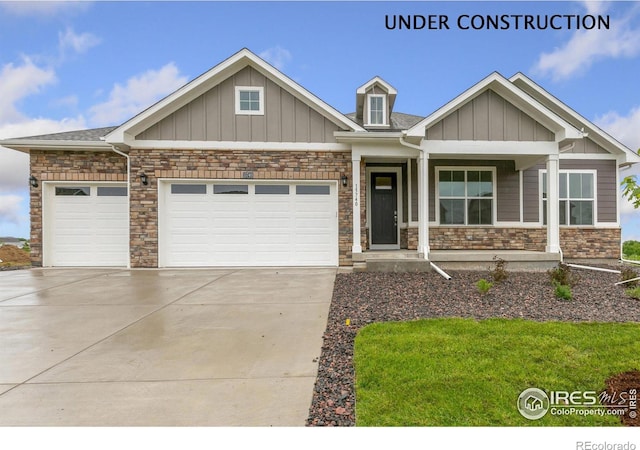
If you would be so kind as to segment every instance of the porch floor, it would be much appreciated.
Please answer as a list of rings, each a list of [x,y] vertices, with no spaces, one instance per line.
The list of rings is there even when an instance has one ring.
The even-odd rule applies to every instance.
[[[507,270],[546,270],[555,266],[560,260],[560,255],[545,252],[518,250],[437,250],[431,251],[429,260],[425,260],[416,250],[375,250],[353,255],[354,270],[359,271],[417,272],[432,270],[429,261],[446,270],[485,270],[493,264],[495,257],[505,260],[507,264]]]

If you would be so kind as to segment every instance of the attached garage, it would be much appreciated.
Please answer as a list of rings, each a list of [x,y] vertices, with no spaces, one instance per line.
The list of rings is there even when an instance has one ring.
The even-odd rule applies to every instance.
[[[45,195],[43,222],[44,235],[43,236],[44,255],[43,266],[92,266],[96,267],[127,266],[129,257],[128,197],[126,184],[116,183],[48,183],[44,185]]]
[[[218,181],[166,180],[160,184],[159,227],[159,262],[161,267],[254,266],[338,266],[338,253],[337,184],[333,182],[317,183],[274,181],[223,180]]]

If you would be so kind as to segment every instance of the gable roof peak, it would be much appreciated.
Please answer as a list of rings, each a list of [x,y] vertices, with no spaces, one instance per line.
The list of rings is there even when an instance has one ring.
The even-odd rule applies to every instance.
[[[394,87],[379,76],[375,76],[367,82],[358,88],[356,92],[357,94],[362,95],[366,93],[372,86],[377,84],[381,86],[385,91],[386,89],[388,95],[397,95],[397,91]]]
[[[315,110],[345,128],[357,131],[365,131],[362,127],[306,89],[247,48],[243,48],[215,66],[157,102],[153,105],[124,123],[106,136],[106,141],[111,144],[132,144],[136,135],[169,115],[242,69],[249,66],[255,69],[284,89],[288,91]]]

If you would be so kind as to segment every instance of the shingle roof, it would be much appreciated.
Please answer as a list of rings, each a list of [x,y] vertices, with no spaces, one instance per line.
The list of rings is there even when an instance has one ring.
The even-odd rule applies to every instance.
[[[107,127],[72,131],[57,133],[17,138],[14,140],[31,140],[54,141],[76,141],[89,142],[94,141],[98,142],[107,134],[117,128],[115,125],[111,127]]]
[[[410,128],[425,118],[425,117],[408,114],[396,112],[391,112],[391,121],[390,128],[383,130],[384,131],[389,131],[406,130]],[[363,122],[356,119],[356,113],[350,113],[345,115],[352,120],[356,121],[359,125],[364,126]]]

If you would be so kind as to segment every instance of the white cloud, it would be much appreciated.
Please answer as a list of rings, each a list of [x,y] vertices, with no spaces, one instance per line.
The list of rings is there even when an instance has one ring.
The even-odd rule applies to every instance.
[[[37,66],[28,58],[26,56],[18,66],[12,63],[6,64],[0,69],[0,123],[19,120],[23,118],[22,114],[18,112],[15,105],[17,101],[29,95],[40,92],[43,87],[55,83],[56,79],[55,72],[51,69],[44,69]]]
[[[0,223],[6,223],[19,224],[22,220],[20,210],[22,201],[25,200],[21,196],[13,194],[7,195],[0,195]]]
[[[584,6],[588,13],[593,15],[602,14],[606,11],[609,5],[608,2],[602,1],[595,1],[588,0],[579,2]]]
[[[282,71],[286,65],[292,60],[292,55],[289,50],[286,49],[279,46],[275,46],[265,50],[259,54],[260,57],[272,65],[279,70]]]
[[[68,27],[63,34],[61,31],[59,34],[59,46],[61,54],[64,55],[69,49],[79,54],[84,53],[91,48],[97,45],[101,42],[101,39],[94,35],[87,32],[79,34],[75,33],[72,28]]]
[[[640,55],[640,29],[633,28],[631,24],[632,20],[638,14],[635,8],[628,11],[627,15],[621,19],[611,19],[611,25],[609,30],[582,30],[576,31],[568,42],[550,52],[541,54],[532,71],[541,76],[549,76],[555,81],[565,80],[576,74],[586,70],[595,63],[604,59],[629,58]],[[606,7],[600,2],[584,2],[589,13],[602,13]]]
[[[174,63],[170,63],[157,70],[149,70],[141,75],[135,76],[126,81],[126,85],[116,84],[111,91],[107,101],[96,105],[90,108],[92,126],[107,126],[121,123],[139,113],[157,101],[185,84],[188,78],[179,74],[179,70]]]
[[[24,1],[0,1],[0,8],[4,13],[19,16],[28,16],[53,17],[62,14],[81,12],[85,11],[90,6],[91,2],[87,1]]]
[[[594,123],[622,142],[630,148],[635,151],[640,148],[640,106],[632,109],[627,116],[622,116],[614,111],[609,112],[595,119]]]

